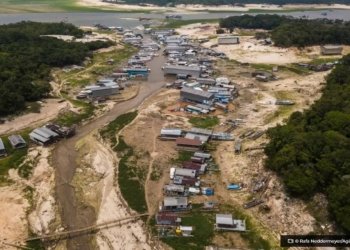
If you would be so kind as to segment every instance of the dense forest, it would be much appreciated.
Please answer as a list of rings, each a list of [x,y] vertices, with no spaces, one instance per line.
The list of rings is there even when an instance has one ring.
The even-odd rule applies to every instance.
[[[112,45],[106,42],[79,43],[73,42],[69,43],[55,38],[40,36],[50,34],[71,35],[78,38],[83,36],[84,32],[71,24],[61,23],[44,23],[22,22],[20,23],[0,26],[0,116],[8,115],[24,109],[27,102],[36,101],[48,94],[50,90],[49,80],[51,67],[60,67],[73,64],[79,64],[96,49]]]
[[[289,47],[294,46],[301,47],[314,45],[333,44],[350,44],[350,22],[346,22],[341,20],[317,19],[313,20],[301,19],[297,19],[284,16],[263,14],[254,16],[250,15],[237,16],[233,16],[220,20],[220,27],[232,30],[235,28],[256,29],[261,29],[270,30],[272,40],[274,41],[275,45],[283,47]]]
[[[210,5],[245,4],[275,4],[279,5],[292,4],[333,4],[337,3],[344,4],[350,4],[350,0],[263,0],[265,1],[257,0],[175,0],[171,1],[167,0],[143,0],[142,3],[147,3],[159,5],[163,6],[165,5],[188,4],[197,4]],[[138,0],[125,0],[126,3],[138,4],[141,2]],[[104,0],[109,1],[113,2],[113,0]]]
[[[286,125],[276,127],[268,130],[268,135],[271,140],[265,150],[268,157],[267,162],[267,167],[277,172],[282,178],[288,192],[293,196],[305,199],[309,199],[318,192],[326,194],[329,201],[329,207],[330,213],[343,230],[350,234],[350,128],[350,55],[343,57],[341,64],[338,65],[327,78],[326,86],[323,91],[323,96],[307,111],[303,113],[299,112],[293,113]]]

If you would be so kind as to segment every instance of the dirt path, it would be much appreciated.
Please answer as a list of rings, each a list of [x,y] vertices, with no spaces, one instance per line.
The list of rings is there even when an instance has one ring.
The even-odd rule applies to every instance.
[[[56,170],[56,192],[61,211],[62,223],[65,228],[70,230],[91,225],[96,222],[96,214],[93,208],[76,200],[75,188],[71,183],[77,167],[77,158],[76,143],[91,132],[100,128],[113,120],[118,116],[126,112],[139,106],[146,98],[150,96],[158,90],[164,85],[164,80],[163,73],[160,69],[165,61],[164,56],[160,56],[153,59],[148,65],[152,70],[147,80],[141,86],[138,96],[130,100],[116,105],[106,114],[81,127],[77,131],[77,135],[70,139],[64,140],[57,144],[52,156],[52,162]],[[82,250],[92,249],[91,243],[93,236],[87,235],[68,240],[67,245],[68,249],[84,249]]]
[[[149,200],[149,196],[147,195],[149,191],[149,184],[148,184],[150,180],[151,174],[153,170],[153,166],[155,158],[155,157],[157,154],[157,149],[156,151],[157,145],[156,147],[157,140],[157,136],[155,135],[159,134],[155,131],[155,127],[154,120],[152,122],[153,144],[153,146],[151,154],[151,159],[149,164],[148,171],[145,183],[145,195],[148,211],[149,214],[153,215],[155,211],[152,210],[154,210],[154,206],[151,205]],[[151,218],[151,216],[148,217]]]

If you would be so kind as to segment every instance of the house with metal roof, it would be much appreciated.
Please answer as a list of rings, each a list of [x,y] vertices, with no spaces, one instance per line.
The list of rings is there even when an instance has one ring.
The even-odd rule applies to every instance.
[[[323,55],[341,55],[343,50],[343,47],[339,45],[325,45],[320,47],[321,53]]]
[[[207,160],[211,159],[211,154],[202,152],[195,152],[193,156],[196,157],[203,158]]]
[[[177,225],[181,223],[181,218],[175,213],[164,212],[160,212],[156,214],[156,224],[158,225],[162,225],[173,226]]]
[[[184,138],[178,137],[180,138],[176,138],[176,144],[178,149],[180,149],[188,151],[196,151],[200,149],[202,145],[202,143],[201,141],[197,139],[192,139]]]
[[[182,176],[186,177],[195,178],[197,176],[197,172],[196,170],[188,169],[180,168],[176,168],[175,171],[175,176]]]
[[[29,135],[30,139],[36,143],[40,145],[46,145],[52,142],[57,138],[60,136],[55,132],[45,127],[41,127],[33,130]]]
[[[198,134],[190,132],[186,133],[186,134],[184,138],[189,139],[202,141],[200,142],[205,143],[209,141],[209,137],[208,135]]]
[[[163,70],[165,75],[185,75],[188,77],[200,77],[202,70],[199,66],[194,66],[178,65],[166,65]]]
[[[182,136],[182,130],[177,128],[162,128],[160,134],[160,139],[167,140],[177,140],[175,139]]]
[[[213,102],[214,98],[214,94],[209,92],[195,89],[184,87],[183,87],[180,92],[180,97],[182,100],[197,103],[204,103],[209,104]]]
[[[27,146],[26,142],[21,135],[12,135],[8,137],[9,141],[11,145],[14,149],[18,149],[23,148]]]
[[[0,139],[0,157],[4,157],[7,156],[7,152],[4,144],[1,138]]]
[[[170,196],[184,196],[185,191],[185,187],[182,185],[170,184],[163,186],[163,191],[165,195]]]
[[[164,197],[162,209],[162,211],[177,211],[190,209],[190,206],[189,206],[187,197]]]
[[[237,36],[222,36],[218,37],[218,43],[219,45],[234,44],[239,44],[240,40],[239,42],[239,37]]]
[[[244,232],[245,230],[246,232],[246,225],[245,220],[241,220],[233,219],[232,214],[216,214],[216,218],[215,229],[218,230],[238,231]]]

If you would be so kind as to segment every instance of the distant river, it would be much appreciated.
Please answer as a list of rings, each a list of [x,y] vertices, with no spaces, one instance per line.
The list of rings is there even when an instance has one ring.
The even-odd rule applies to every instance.
[[[153,14],[131,13],[105,13],[99,12],[97,13],[32,13],[10,14],[0,14],[0,24],[5,24],[23,21],[53,22],[67,21],[79,26],[90,26],[97,23],[109,26],[120,26],[130,28],[140,25],[138,17],[157,18],[161,19],[165,17],[165,14]],[[350,10],[335,10],[323,11],[302,11],[281,13],[277,13],[281,15],[287,15],[295,17],[307,17],[313,19],[318,18],[341,19],[350,21]],[[215,13],[197,12],[195,13],[177,13],[182,15],[184,20],[197,19],[214,19],[223,18],[228,16],[241,15],[241,13]],[[325,12],[328,15],[321,15]]]

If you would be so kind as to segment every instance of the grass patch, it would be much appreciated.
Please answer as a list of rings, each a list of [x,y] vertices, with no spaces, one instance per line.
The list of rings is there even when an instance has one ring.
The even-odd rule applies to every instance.
[[[314,59],[310,62],[308,63],[315,65],[317,65],[329,63],[333,63],[340,60],[340,58],[328,57],[326,58],[316,58]]]
[[[181,163],[187,161],[189,161],[193,155],[193,152],[185,151],[178,151],[178,157],[176,159],[172,159],[172,162],[175,163]]]
[[[214,235],[214,213],[202,213],[198,211],[193,210],[191,214],[182,218],[182,225],[190,226],[194,227],[193,233],[193,237],[177,237],[161,238],[161,240],[176,250],[181,250],[185,249],[192,250],[202,250],[207,246],[211,244],[212,239]]]
[[[241,233],[241,237],[246,240],[249,245],[250,249],[277,249],[272,247],[270,242],[264,239],[260,236],[261,232],[257,227],[250,216],[249,216],[241,209],[240,209],[227,204],[223,205],[221,209],[226,212],[228,213],[232,213],[234,218],[237,219],[244,219],[246,223],[247,232]]]
[[[137,166],[137,156],[134,151],[134,149],[125,142],[122,136],[120,136],[116,140],[116,135],[119,131],[136,118],[137,114],[137,111],[126,113],[119,116],[105,127],[99,131],[102,138],[109,141],[114,151],[117,152],[120,158],[118,172],[118,181],[121,193],[123,197],[131,208],[139,213],[143,213],[147,212],[147,205],[145,197],[144,182],[145,182],[146,174],[141,168]]]
[[[190,123],[196,127],[201,128],[212,128],[217,125],[218,125],[220,121],[218,117],[214,116],[208,116],[204,117],[191,117],[189,120]]]
[[[117,144],[116,135],[119,131],[136,118],[137,114],[137,111],[126,113],[119,116],[100,131],[100,134],[104,140],[108,139],[112,145],[112,147],[116,146],[116,150],[119,151],[123,151],[129,147],[126,144],[123,140],[118,143],[118,145],[115,144]]]
[[[124,153],[119,162],[118,181],[122,196],[125,199],[129,206],[131,208],[139,213],[143,213],[147,212],[147,205],[146,203],[144,186],[143,184],[146,176],[144,171],[142,171],[136,164],[136,160],[131,160],[132,157],[135,157],[133,148],[126,144],[122,137],[119,137],[119,143],[123,144],[124,151],[118,153]]]
[[[274,69],[272,68],[278,65],[268,64],[263,64],[259,63],[261,64],[251,64],[252,67],[257,70],[262,70],[271,71]]]
[[[94,114],[95,108],[93,104],[78,100],[73,99],[64,94],[62,94],[63,97],[69,101],[76,107],[82,108],[80,113],[71,112],[71,111],[59,115],[56,121],[58,124],[66,126],[70,126],[81,123],[82,121],[87,119],[91,117]]]
[[[8,156],[4,158],[0,158],[0,184],[5,183],[5,185],[8,181],[7,179],[8,171],[11,169],[18,169],[21,164],[24,160],[27,154],[28,148],[18,149],[17,150],[13,149],[6,135],[0,138],[2,139],[8,154]],[[29,139],[28,131],[22,131],[24,132],[20,133],[23,138],[24,138],[28,143]],[[23,173],[24,171],[28,174],[24,174],[28,177],[32,170],[32,168],[26,170],[24,165],[23,167]]]
[[[113,70],[125,60],[129,58],[133,54],[137,51],[135,48],[129,45],[125,45],[123,48],[114,50],[109,52],[97,53],[94,54],[89,65],[82,69],[77,70],[73,70],[68,72],[61,71],[58,75],[60,80],[68,85],[75,86],[79,86],[79,87],[88,85],[89,83],[97,81],[99,77],[104,76],[113,72]],[[113,59],[113,63],[108,63],[108,59]]]
[[[158,27],[160,29],[174,29],[179,28],[183,26],[198,23],[218,23],[219,21],[219,19],[195,19],[191,20],[168,20],[165,24]]]

